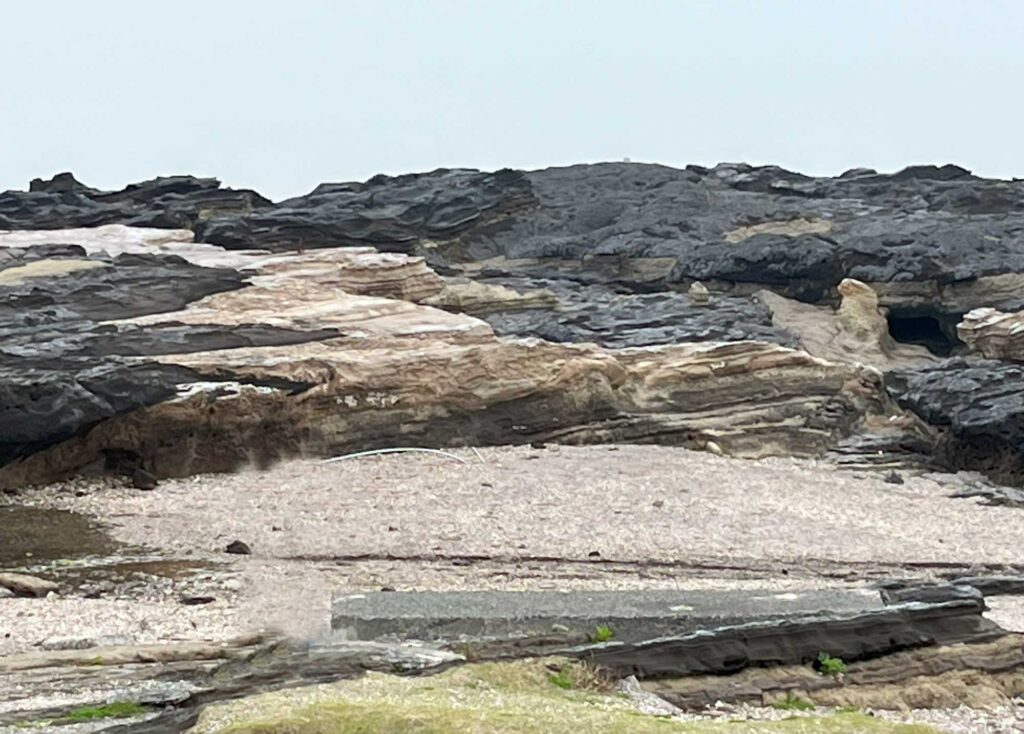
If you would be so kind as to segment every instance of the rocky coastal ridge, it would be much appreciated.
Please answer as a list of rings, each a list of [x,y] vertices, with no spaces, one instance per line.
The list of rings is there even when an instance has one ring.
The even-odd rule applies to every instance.
[[[101,471],[177,476],[302,455],[320,456],[387,446],[624,441],[676,444],[740,456],[841,454],[871,461],[908,455],[1015,481],[1022,471],[1019,342],[1014,326],[1024,275],[1024,182],[981,179],[956,166],[915,166],[890,176],[860,169],[835,178],[812,178],[773,167],[724,164],[711,169],[611,163],[528,172],[448,170],[317,187],[310,195],[275,203],[249,191],[224,190],[215,180],[172,176],[100,193],[63,174],[0,198],[0,271],[3,392],[0,396],[0,483],[45,482],[75,473]]]

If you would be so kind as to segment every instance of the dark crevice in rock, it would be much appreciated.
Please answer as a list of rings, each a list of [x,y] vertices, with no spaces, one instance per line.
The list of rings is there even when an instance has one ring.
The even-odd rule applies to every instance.
[[[962,314],[946,314],[935,311],[890,309],[887,317],[889,333],[897,342],[924,346],[936,356],[947,357],[963,349],[964,345],[956,335],[956,325],[962,318]]]

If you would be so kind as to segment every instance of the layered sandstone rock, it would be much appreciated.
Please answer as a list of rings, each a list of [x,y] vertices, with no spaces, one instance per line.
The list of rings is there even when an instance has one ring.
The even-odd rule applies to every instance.
[[[441,294],[444,284],[420,259],[357,247],[285,253],[233,251],[187,242],[184,233],[119,228],[49,234],[48,240],[80,241],[79,245],[33,245],[37,234],[13,233],[0,238],[8,262],[53,263],[47,277],[11,280],[8,302],[30,299],[49,306],[32,312],[17,308],[8,310],[0,366],[4,371],[4,483],[39,481],[71,472],[102,468],[123,471],[140,466],[161,476],[218,470],[300,454],[319,455],[404,444],[449,445],[557,440],[566,442],[654,440],[715,448],[741,455],[818,454],[869,416],[889,411],[878,373],[768,343],[692,343],[628,349],[497,338],[486,321],[413,302]]]
[[[1020,362],[1024,361],[1024,311],[1009,313],[990,308],[981,308],[973,310],[966,314],[963,320],[957,327],[958,336],[973,350],[990,359],[1004,359]]]
[[[925,347],[897,343],[890,334],[887,319],[880,309],[877,293],[864,283],[847,278],[840,283],[837,290],[841,300],[838,309],[834,311],[826,306],[816,306],[792,300],[769,291],[760,291],[755,297],[768,307],[775,325],[797,336],[800,346],[811,354],[825,359],[869,365],[883,371],[929,364],[938,361]]]
[[[310,194],[274,204],[252,192],[224,190],[216,180],[179,176],[143,182],[116,192],[97,191],[64,174],[0,196],[0,250],[0,420],[0,461],[20,460],[71,438],[79,447],[52,465],[62,471],[103,450],[140,462],[139,439],[98,439],[110,418],[120,422],[160,406],[185,424],[188,400],[212,392],[238,400],[251,389],[296,421],[274,448],[267,438],[250,452],[256,458],[407,440],[504,441],[543,436],[704,442],[716,404],[635,403],[633,386],[617,378],[635,358],[623,349],[665,347],[645,353],[671,371],[698,357],[686,344],[745,351],[750,365],[798,347],[825,362],[792,364],[770,379],[797,386],[779,391],[787,401],[806,382],[812,414],[830,402],[828,420],[764,412],[763,397],[773,393],[752,377],[715,379],[711,396],[728,383],[734,405],[758,403],[736,430],[736,407],[711,422],[750,452],[760,430],[769,452],[827,445],[806,428],[837,437],[866,416],[844,388],[826,387],[813,374],[857,374],[843,384],[878,382],[869,370],[925,370],[936,361],[926,350],[896,340],[928,345],[938,356],[962,353],[954,327],[964,313],[984,306],[1010,312],[1024,306],[1024,242],[1016,219],[1024,202],[1024,182],[981,179],[956,166],[915,166],[891,175],[856,169],[836,178],[814,178],[775,167],[722,164],[713,168],[613,163],[527,171],[448,170],[319,186]],[[349,428],[345,418],[310,416],[294,407],[325,396],[345,397],[347,376],[375,392],[399,389],[386,376],[402,365],[402,395],[421,389],[417,371],[442,386],[469,370],[493,386],[481,400],[476,389],[422,388],[455,409],[425,409],[426,396],[407,412],[374,413],[375,429]],[[1016,355],[1016,331],[991,315],[966,320],[960,336],[993,357]],[[147,448],[170,471],[238,463],[223,447],[206,459]],[[1005,384],[993,415],[1013,414],[1014,379],[1003,368],[972,365],[964,369],[987,370],[983,382]],[[931,407],[891,384],[903,404],[947,427]],[[867,424],[889,413],[879,392]],[[231,428],[217,427],[217,442],[236,443]],[[547,424],[528,411],[566,413]],[[246,423],[248,436],[263,408],[252,407]],[[782,432],[750,428],[783,420]],[[961,373],[957,362],[933,374]],[[561,346],[515,341],[539,337]],[[537,374],[510,366],[524,362]]]

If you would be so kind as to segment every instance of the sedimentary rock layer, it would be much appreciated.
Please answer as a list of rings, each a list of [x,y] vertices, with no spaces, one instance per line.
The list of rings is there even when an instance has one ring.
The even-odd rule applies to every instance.
[[[527,172],[452,170],[322,185],[309,194],[278,203],[189,176],[154,179],[114,192],[97,192],[66,174],[0,196],[0,227],[18,231],[0,235],[0,360],[4,389],[0,461],[20,460],[68,438],[78,447],[47,466],[76,467],[97,451],[158,463],[166,472],[233,466],[244,459],[226,445],[249,443],[249,459],[384,445],[399,439],[434,443],[541,439],[678,441],[747,453],[819,451],[834,446],[868,415],[894,416],[868,367],[919,371],[920,379],[890,382],[902,404],[955,435],[999,435],[999,452],[1021,453],[1001,430],[1013,409],[1013,376],[1003,365],[964,367],[998,403],[987,421],[938,408],[914,396],[923,375],[967,375],[935,358],[964,353],[964,339],[988,356],[1013,357],[1017,349],[1011,318],[969,316],[958,336],[955,326],[972,308],[1020,309],[1024,281],[1024,182],[983,179],[955,166],[915,166],[891,175],[858,169],[834,178],[813,178],[774,167],[722,164],[713,168],[607,163]],[[145,424],[169,419],[175,442],[199,448],[154,449]],[[193,402],[213,395],[218,419],[197,420]],[[734,365],[700,383],[692,376],[720,363]],[[658,394],[636,365],[659,375]],[[125,230],[140,223],[165,230]],[[520,341],[536,336],[559,345]],[[144,426],[115,430],[125,420]]]
[[[884,609],[848,615],[831,614],[710,629],[675,637],[665,637],[639,643],[609,643],[576,649],[574,654],[621,674],[632,674],[641,679],[655,679],[697,674],[721,674],[734,673],[753,666],[809,664],[823,651],[844,661],[863,660],[913,648],[986,641],[1001,637],[1005,632],[981,616],[983,605],[979,600],[959,599],[947,602],[898,604]]]
[[[1004,359],[1024,363],[1024,311],[1006,313],[990,308],[979,308],[968,313],[957,327],[958,336],[973,350],[990,359]]]
[[[37,481],[70,472],[105,467],[123,472],[140,466],[161,476],[230,468],[308,452],[314,455],[403,444],[456,445],[554,440],[573,442],[628,440],[707,445],[741,455],[820,453],[869,416],[890,412],[878,373],[764,342],[708,342],[613,350],[597,346],[496,338],[487,322],[417,303],[441,295],[445,285],[420,259],[361,248],[338,248],[276,254],[191,244],[187,232],[111,228],[50,233],[50,238],[80,241],[73,245],[42,245],[39,232],[0,235],[0,250],[8,258],[3,348],[3,482]],[[26,274],[24,264],[47,263],[47,268]],[[29,311],[25,298],[42,307]]]

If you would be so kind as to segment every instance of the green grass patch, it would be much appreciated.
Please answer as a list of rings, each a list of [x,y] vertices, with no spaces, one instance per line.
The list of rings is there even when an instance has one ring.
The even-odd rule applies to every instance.
[[[558,673],[551,675],[549,679],[552,684],[557,687],[564,690],[571,690],[574,686],[572,679],[566,673],[559,671]]]
[[[147,707],[133,702],[116,702],[108,704],[75,709],[62,718],[72,722],[78,722],[110,718],[126,718],[141,715],[148,712]]]
[[[640,713],[631,700],[618,694],[598,672],[574,661],[551,660],[469,664],[428,677],[402,677],[371,673],[359,679],[268,693],[205,708],[194,730],[195,734],[462,734],[577,734],[582,731],[606,734],[846,734],[937,734],[933,728],[892,723],[859,714],[808,716],[777,722],[678,721]]]
[[[841,658],[833,657],[824,651],[818,654],[817,663],[817,669],[823,675],[837,677],[845,673],[847,668],[846,664]]]
[[[605,625],[598,625],[590,636],[592,643],[602,643],[610,641],[615,638],[615,632],[612,627]]]

